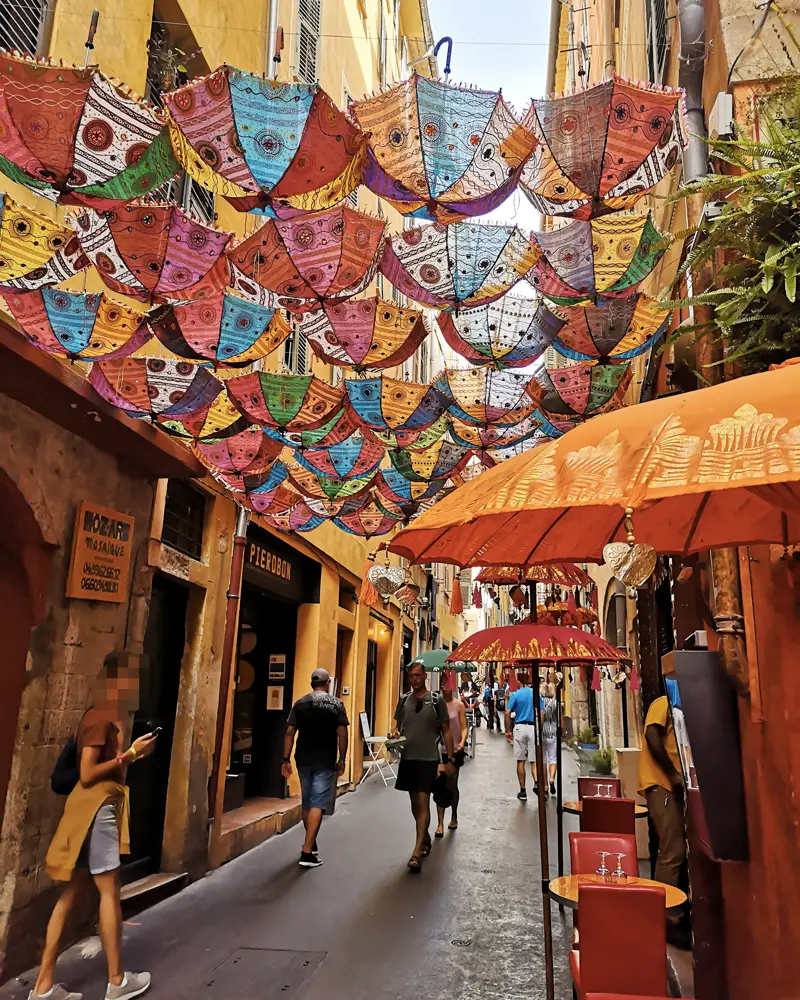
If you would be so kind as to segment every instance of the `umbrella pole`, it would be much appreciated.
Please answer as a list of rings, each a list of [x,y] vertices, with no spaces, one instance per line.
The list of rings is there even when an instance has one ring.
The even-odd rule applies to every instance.
[[[546,1000],[554,1000],[554,967],[551,912],[549,892],[550,871],[546,805],[546,776],[544,770],[542,736],[542,726],[539,695],[539,665],[537,662],[535,682],[533,687],[534,716],[536,727],[535,755],[536,757],[541,868],[541,886],[543,897],[543,921],[546,973]]]
[[[557,727],[556,731],[557,767],[556,777],[557,795],[557,824],[558,846],[557,850],[558,870],[559,877],[564,875],[563,814],[563,787],[562,764],[562,728],[561,693],[564,681],[560,681],[557,687]]]

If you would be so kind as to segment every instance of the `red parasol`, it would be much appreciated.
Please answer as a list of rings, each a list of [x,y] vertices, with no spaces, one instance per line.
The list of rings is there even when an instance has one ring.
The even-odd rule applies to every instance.
[[[475,662],[510,661],[527,661],[611,663],[629,661],[626,653],[612,646],[603,639],[578,629],[564,626],[533,624],[524,624],[481,630],[466,638],[451,655],[448,660],[467,660]]]

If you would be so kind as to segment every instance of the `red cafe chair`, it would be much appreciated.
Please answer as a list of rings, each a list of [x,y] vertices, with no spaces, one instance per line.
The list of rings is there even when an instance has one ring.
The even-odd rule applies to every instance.
[[[662,997],[654,998],[649,996],[612,993],[596,993],[587,995],[586,1000],[672,1000],[668,997]]]
[[[571,874],[594,874],[601,863],[597,852],[608,852],[609,856],[606,860],[606,867],[616,868],[617,858],[613,855],[620,854],[626,855],[621,859],[622,868],[628,876],[635,877],[639,876],[636,841],[635,836],[631,834],[626,834],[599,832],[582,832],[569,832],[569,839]]]
[[[587,797],[582,800],[581,821],[581,832],[595,832],[628,834],[635,835],[635,804],[633,799],[619,798],[599,798]]]
[[[578,907],[582,930],[580,951],[570,951],[570,970],[579,1000],[586,1000],[589,994],[604,993],[631,996],[663,997],[667,995],[666,928],[665,889],[658,887],[592,884],[579,886]],[[628,943],[616,945],[608,938],[612,931],[617,941]]]
[[[589,777],[577,777],[578,791],[578,800],[581,801],[586,797],[604,797],[608,794],[606,786],[612,786],[611,795],[608,797],[616,797],[618,798],[622,796],[621,783],[621,779],[617,778]]]

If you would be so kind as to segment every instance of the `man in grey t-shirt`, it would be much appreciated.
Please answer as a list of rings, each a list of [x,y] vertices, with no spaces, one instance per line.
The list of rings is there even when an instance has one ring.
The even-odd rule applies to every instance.
[[[429,832],[430,818],[430,798],[441,762],[451,777],[455,774],[454,747],[447,708],[441,697],[426,690],[426,671],[420,663],[412,663],[407,672],[412,691],[401,698],[395,712],[396,731],[405,738],[396,784],[396,789],[409,792],[412,812],[416,825],[416,842],[408,866],[410,872],[419,874],[423,857],[430,853],[431,841]],[[440,753],[440,743],[446,747],[446,756]]]

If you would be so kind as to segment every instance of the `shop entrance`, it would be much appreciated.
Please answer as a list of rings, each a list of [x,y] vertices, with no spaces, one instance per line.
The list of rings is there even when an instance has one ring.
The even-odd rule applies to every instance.
[[[124,881],[129,882],[160,870],[162,845],[172,747],[180,684],[181,668],[186,638],[186,621],[189,589],[168,577],[156,574],[153,581],[149,614],[140,669],[139,707],[134,717],[132,739],[161,727],[154,753],[129,769],[131,855],[123,870]]]

